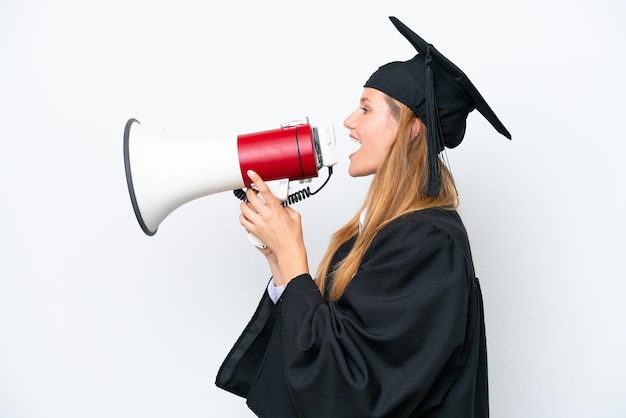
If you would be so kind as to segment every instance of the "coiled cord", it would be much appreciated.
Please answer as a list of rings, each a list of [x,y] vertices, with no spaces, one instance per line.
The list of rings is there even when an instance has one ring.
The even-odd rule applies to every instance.
[[[235,189],[237,190],[233,190],[234,195],[240,200],[247,203],[248,201],[247,196],[244,190],[242,189]]]
[[[333,173],[332,167],[327,167],[328,171],[328,176],[324,182],[316,191],[312,192],[310,190],[310,186],[289,195],[286,201],[282,203],[282,206],[286,206],[294,204],[304,200],[313,195],[317,194],[321,189],[325,187]],[[244,202],[248,202],[247,195],[243,189],[237,189],[233,191],[234,195],[240,200]]]

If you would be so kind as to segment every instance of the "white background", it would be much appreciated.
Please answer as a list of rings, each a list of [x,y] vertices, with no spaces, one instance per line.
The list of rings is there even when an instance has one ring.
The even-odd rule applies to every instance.
[[[196,417],[249,417],[244,401],[213,386],[218,367],[256,307],[269,275],[264,260],[249,243],[238,223],[238,202],[227,192],[188,203],[165,220],[154,237],[146,237],[137,225],[127,192],[122,155],[122,133],[127,118],[137,118],[145,126],[178,138],[218,138],[279,127],[281,122],[309,117],[313,123],[335,123],[340,160],[329,186],[314,199],[295,206],[302,212],[311,268],[315,268],[332,232],[348,220],[360,205],[371,179],[349,179],[347,155],[357,147],[349,141],[341,121],[357,106],[362,84],[381,63],[412,58],[414,51],[386,18],[394,14],[455,62],[469,75],[513,135],[513,142],[497,134],[477,112],[470,114],[465,142],[447,155],[457,182],[485,300],[489,350],[491,408],[493,417],[626,417],[626,310],[624,161],[626,7],[619,0],[433,1],[319,1],[311,2],[110,0],[105,2],[4,0],[0,9],[0,418]]]

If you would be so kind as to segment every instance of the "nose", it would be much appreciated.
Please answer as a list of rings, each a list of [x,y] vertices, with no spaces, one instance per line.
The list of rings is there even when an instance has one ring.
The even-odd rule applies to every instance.
[[[354,129],[355,124],[355,120],[354,116],[357,111],[355,111],[352,113],[345,119],[343,124],[345,128],[350,129],[348,130]]]

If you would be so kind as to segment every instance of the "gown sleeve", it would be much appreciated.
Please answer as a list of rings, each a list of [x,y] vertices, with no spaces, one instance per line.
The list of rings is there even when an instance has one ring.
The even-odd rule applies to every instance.
[[[480,345],[482,309],[467,244],[440,225],[413,217],[393,222],[381,230],[366,253],[358,271],[341,298],[335,302],[327,301],[307,274],[291,281],[270,314],[271,320],[255,327],[264,330],[253,338],[254,344],[248,344],[246,354],[229,358],[248,377],[245,394],[249,407],[260,417],[363,417],[474,416],[466,410],[458,416],[453,413],[472,407],[480,357],[476,346]],[[217,385],[228,390],[229,382],[220,371]]]

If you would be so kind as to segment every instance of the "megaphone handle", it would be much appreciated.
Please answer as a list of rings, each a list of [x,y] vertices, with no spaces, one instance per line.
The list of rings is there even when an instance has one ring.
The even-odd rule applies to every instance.
[[[289,179],[281,179],[277,180],[265,182],[274,196],[278,199],[283,201],[287,199],[289,188]],[[255,235],[249,232],[248,236],[248,240],[254,244],[257,248],[261,249],[265,249],[268,247]],[[258,194],[259,199],[264,203],[266,202],[262,194]],[[250,186],[256,190],[254,183]]]
[[[258,248],[261,249],[266,249],[267,247],[257,236],[251,233],[248,233],[248,240]]]

